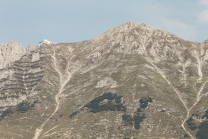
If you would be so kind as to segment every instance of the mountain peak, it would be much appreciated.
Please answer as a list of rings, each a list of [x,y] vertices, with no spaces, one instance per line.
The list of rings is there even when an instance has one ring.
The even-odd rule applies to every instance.
[[[132,21],[129,21],[129,22],[122,24],[117,27],[122,28],[125,30],[127,30],[135,27],[139,25],[140,24]]]
[[[167,32],[143,23],[137,23],[130,21],[109,30],[92,40],[88,40],[74,43],[53,43],[48,40],[43,40],[44,44],[40,46],[29,45],[26,49],[11,40],[10,42],[0,46],[0,135],[4,138],[29,138],[33,139],[48,138],[97,138],[101,139],[106,138],[149,138],[153,137],[164,138],[195,138],[199,136],[203,136],[207,131],[207,127],[203,126],[208,122],[207,88],[208,78],[208,41],[201,44],[184,40]],[[199,125],[200,129],[196,129]]]
[[[144,29],[152,30],[156,29],[156,28],[147,24],[143,23],[138,23],[131,21],[128,22],[123,24],[122,24],[115,28],[120,28],[121,30],[126,31],[136,27],[146,28]]]
[[[111,29],[96,37],[91,40],[93,40],[98,41],[106,37],[106,36],[110,38],[111,38],[117,34],[122,32],[125,33],[123,32],[128,32],[132,30],[134,28],[138,28],[136,27],[142,28],[142,29],[151,31],[156,30],[156,28],[147,24],[143,23],[138,23],[131,21],[124,23],[116,27],[112,28]]]

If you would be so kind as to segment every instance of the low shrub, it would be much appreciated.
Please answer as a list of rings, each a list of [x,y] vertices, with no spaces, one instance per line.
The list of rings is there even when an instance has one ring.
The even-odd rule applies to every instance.
[[[133,125],[134,123],[134,128],[137,129],[141,128],[140,127],[140,123],[146,118],[144,114],[142,116],[139,114],[135,115],[132,119],[132,116],[130,115],[124,114],[123,116],[122,114],[122,119],[125,123],[125,124],[129,125],[127,124]]]
[[[140,102],[140,107],[142,108],[146,108],[148,106],[148,102],[153,102],[151,97],[147,96],[148,97],[144,97],[139,100]]]
[[[139,116],[141,115],[135,115],[134,118],[134,125],[135,129],[139,129],[140,127],[140,123],[146,118],[145,115]]]
[[[3,113],[2,112],[1,119],[2,119],[7,116],[11,116],[9,115],[13,114],[13,112],[11,108],[6,109]]]
[[[21,113],[24,113],[28,111],[31,107],[30,103],[28,102],[22,102],[16,106],[16,110]]]
[[[189,128],[192,130],[198,129],[197,128],[197,126],[194,122],[193,124],[194,121],[192,117],[191,117],[185,122],[187,123]]]
[[[122,114],[122,120],[126,122],[124,123],[127,124],[133,125],[133,121],[135,120],[131,117],[131,115],[124,114],[123,116]]]
[[[91,110],[91,112],[95,113],[103,111],[126,111],[126,107],[122,105],[124,104],[121,103],[121,96],[117,96],[115,93],[114,95],[111,93],[104,93],[103,95],[96,98],[91,101],[87,104],[84,106],[90,108]],[[109,100],[108,101],[108,103],[104,104],[100,104],[100,102],[101,102],[105,99]],[[116,103],[113,103],[112,100],[115,100]]]
[[[70,118],[72,118],[79,112],[77,111],[73,112],[69,117]],[[59,116],[62,117],[62,116],[63,115]]]
[[[206,114],[202,116],[202,120],[205,116],[208,120],[208,110],[206,110],[205,113]]]
[[[196,137],[199,139],[208,139],[208,121],[203,121],[205,122],[201,123],[199,127],[198,126],[199,131],[197,132]]]

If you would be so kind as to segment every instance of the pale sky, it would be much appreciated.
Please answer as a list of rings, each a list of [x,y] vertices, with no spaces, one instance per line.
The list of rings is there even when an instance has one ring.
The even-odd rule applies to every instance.
[[[44,39],[48,39],[54,42],[60,43],[63,42],[76,42],[90,39],[95,37],[112,28],[129,21],[133,21],[138,23],[142,22],[150,25],[170,32],[186,40],[202,42],[208,37],[208,0],[134,0],[0,0],[0,44],[8,43],[11,39],[22,44],[25,48],[29,44],[38,45],[38,43]]]

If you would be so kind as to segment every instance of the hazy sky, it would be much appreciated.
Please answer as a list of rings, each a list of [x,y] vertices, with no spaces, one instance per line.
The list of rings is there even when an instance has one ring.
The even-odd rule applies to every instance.
[[[138,23],[142,22],[173,33],[182,38],[188,40],[201,42],[208,38],[208,0],[133,0],[0,0],[0,43],[7,43],[12,39],[16,42],[21,43],[25,48],[29,44],[38,45],[38,42],[44,39],[48,39],[54,42],[74,42],[91,39],[106,31],[123,23],[130,21],[138,22]]]

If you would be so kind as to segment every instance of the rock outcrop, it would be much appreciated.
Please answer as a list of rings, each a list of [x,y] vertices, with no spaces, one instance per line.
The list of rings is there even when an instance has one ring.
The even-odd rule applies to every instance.
[[[26,52],[25,48],[20,44],[15,42],[12,40],[8,43],[4,44],[0,44],[0,69],[6,68],[10,64],[16,60],[19,60]]]

